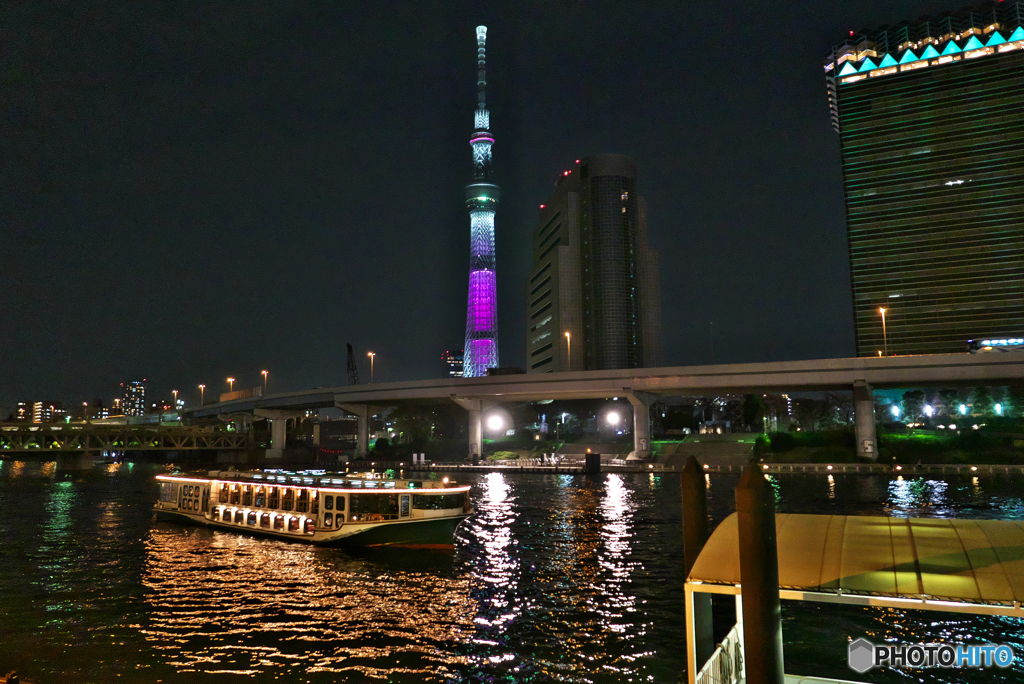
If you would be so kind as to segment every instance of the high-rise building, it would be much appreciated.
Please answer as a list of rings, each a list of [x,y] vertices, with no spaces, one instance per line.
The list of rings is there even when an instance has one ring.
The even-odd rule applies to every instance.
[[[46,401],[24,401],[18,402],[14,417],[15,421],[38,423],[53,423],[62,420],[66,415],[62,402],[54,400]]]
[[[444,366],[445,377],[464,377],[464,353],[462,349],[455,352],[445,351],[442,355],[442,359]]]
[[[840,135],[857,351],[858,356],[962,352],[968,339],[1017,336],[1024,330],[1024,115],[1024,3],[992,2],[929,18],[923,18],[851,36],[831,51],[825,64],[832,123]]]
[[[120,403],[120,408],[123,415],[128,416],[142,416],[147,414],[147,407],[145,402],[146,386],[146,379],[140,381],[132,381],[125,383],[121,383],[122,391],[122,395]]]
[[[475,130],[470,141],[473,153],[474,174],[473,182],[465,188],[465,198],[471,221],[471,249],[466,332],[464,354],[464,377],[479,377],[487,374],[487,368],[498,367],[497,307],[494,215],[500,198],[500,188],[491,181],[492,147],[494,140],[489,128],[489,112],[486,107],[486,62],[485,58],[486,26],[478,26],[476,30],[477,42],[477,81],[478,103],[474,116]]]
[[[636,162],[622,155],[604,154],[578,160],[574,169],[563,172],[551,197],[540,208],[539,222],[533,238],[533,266],[526,283],[527,323],[527,372],[535,373],[575,370],[598,370],[660,366],[662,360],[660,297],[657,254],[647,246],[646,203],[636,189]]]

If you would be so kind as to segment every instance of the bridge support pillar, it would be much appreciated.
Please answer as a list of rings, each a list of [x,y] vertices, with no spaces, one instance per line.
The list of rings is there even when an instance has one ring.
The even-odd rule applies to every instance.
[[[301,418],[303,412],[274,409],[255,409],[254,414],[258,417],[266,418],[270,421],[271,437],[270,445],[266,452],[266,458],[271,459],[281,459],[286,446],[288,420],[293,419],[297,421]]]
[[[370,415],[369,406],[365,404],[355,404],[341,403],[335,405],[339,408],[355,415],[357,419],[357,428],[356,459],[361,458],[365,459],[368,455],[369,449],[369,419]]]
[[[467,410],[469,414],[469,444],[467,458],[473,465],[477,465],[482,457],[482,437],[483,431],[482,414],[484,409],[490,406],[480,399],[461,398],[454,395],[450,395],[453,402]]]
[[[873,395],[872,386],[862,381],[856,381],[853,387],[853,394],[855,414],[855,425],[857,452],[859,456],[870,458],[876,462],[879,456],[877,443]]]
[[[681,476],[681,484],[683,516],[684,566],[688,576],[709,536],[707,509],[707,497],[704,471],[694,457],[690,456],[684,466]],[[688,655],[688,666],[692,672],[697,673],[711,657],[715,649],[712,615],[712,599],[710,593],[697,592],[687,595],[691,600],[689,604],[690,629],[693,636],[689,641],[693,648]]]
[[[626,391],[625,395],[633,406],[634,422],[633,430],[634,436],[634,454],[630,457],[634,460],[650,460],[652,454],[650,436],[651,431],[650,406],[657,400],[657,395],[639,391],[634,392],[625,387]]]

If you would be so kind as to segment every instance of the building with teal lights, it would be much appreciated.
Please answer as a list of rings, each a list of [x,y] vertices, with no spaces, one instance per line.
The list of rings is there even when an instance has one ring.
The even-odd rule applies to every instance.
[[[1024,3],[994,2],[852,35],[834,48],[825,61],[832,125],[840,135],[857,355],[943,353],[965,351],[967,339],[1018,337],[1024,329],[1024,115]]]
[[[463,369],[464,377],[478,377],[487,375],[487,369],[498,367],[497,308],[495,243],[495,212],[500,199],[500,188],[491,181],[491,168],[493,137],[490,131],[489,112],[486,107],[486,27],[480,26],[476,28],[478,76],[477,80],[478,104],[474,117],[475,129],[470,141],[473,154],[474,174],[472,183],[466,187],[465,198],[471,221],[471,246],[467,317]]]

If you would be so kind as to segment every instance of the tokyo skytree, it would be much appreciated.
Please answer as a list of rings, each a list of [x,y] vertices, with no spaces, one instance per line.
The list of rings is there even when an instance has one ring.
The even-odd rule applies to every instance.
[[[486,61],[485,57],[486,27],[479,25],[476,29],[477,45],[477,82],[478,102],[474,117],[475,129],[470,141],[473,153],[474,174],[473,182],[465,188],[465,198],[471,221],[471,246],[466,335],[464,353],[464,377],[487,376],[487,368],[498,367],[496,272],[494,219],[500,196],[500,188],[491,181],[491,149],[494,142],[489,125],[489,112],[486,107]]]

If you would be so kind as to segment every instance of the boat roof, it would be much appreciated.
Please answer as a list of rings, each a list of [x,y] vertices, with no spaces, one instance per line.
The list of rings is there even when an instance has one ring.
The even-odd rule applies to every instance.
[[[881,597],[907,602],[906,607],[941,609],[952,604],[998,607],[994,610],[963,610],[1024,616],[1024,520],[988,520],[792,514],[776,514],[780,591],[783,598],[875,604],[854,599],[858,596]],[[733,513],[714,531],[699,556],[687,580],[689,584],[733,585],[738,590],[740,583],[737,514]]]

